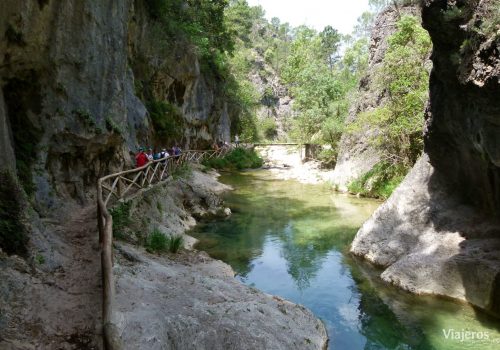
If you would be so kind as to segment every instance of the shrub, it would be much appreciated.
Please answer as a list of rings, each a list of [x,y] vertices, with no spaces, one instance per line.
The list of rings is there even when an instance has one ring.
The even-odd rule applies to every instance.
[[[24,205],[24,199],[18,183],[13,175],[9,172],[0,172],[0,247],[8,254],[17,254],[22,255],[27,252],[26,246],[28,241],[27,231],[22,222],[22,216]]]
[[[422,152],[423,146],[422,128],[424,119],[423,112],[428,96],[429,67],[427,63],[432,44],[428,33],[421,27],[418,19],[412,16],[403,16],[398,22],[398,31],[388,38],[389,46],[380,69],[376,73],[376,81],[380,88],[387,90],[387,100],[382,106],[359,114],[356,121],[348,127],[348,132],[357,132],[369,128],[378,132],[372,132],[369,141],[380,150],[385,160],[395,164],[403,164],[407,169],[411,168]]]
[[[181,114],[176,107],[169,103],[164,101],[149,101],[146,105],[154,127],[156,137],[164,142],[166,141],[170,141],[181,138],[183,135],[183,119]]]
[[[185,163],[183,163],[173,171],[172,176],[175,179],[183,179],[187,178],[191,175],[192,171],[192,169],[189,164]]]
[[[497,38],[500,34],[500,3],[493,1],[486,7],[488,12],[483,21],[480,28],[486,37],[491,37],[496,36]]]
[[[172,253],[176,253],[178,252],[180,248],[182,248],[184,244],[184,240],[183,236],[179,235],[173,235],[175,236],[171,236],[168,241],[168,250]]]
[[[388,162],[381,162],[377,164],[369,171],[350,183],[348,187],[349,192],[353,194],[360,194],[361,196],[374,198],[387,199],[402,181],[406,173],[406,169],[400,165],[394,165]]]
[[[270,140],[274,139],[277,135],[277,126],[275,121],[272,117],[270,118],[265,118],[260,121],[260,129],[264,139]]]
[[[318,156],[318,158],[321,162],[323,167],[328,168],[332,168],[335,166],[337,158],[337,149],[326,148],[321,150]]]
[[[184,243],[184,239],[182,235],[174,235],[169,237],[164,234],[156,227],[149,235],[146,242],[146,247],[147,251],[157,253],[164,252],[168,251],[172,253],[176,253],[183,247]]]
[[[155,228],[148,236],[146,242],[146,247],[147,251],[152,252],[157,252],[155,253],[166,251],[169,246],[169,239],[157,228]]]
[[[113,219],[113,236],[118,239],[124,239],[126,236],[126,229],[131,223],[130,217],[130,213],[131,203],[126,201],[125,203],[120,203],[117,207],[110,209],[110,213]]]
[[[233,150],[224,157],[217,159],[211,159],[203,163],[204,165],[212,167],[212,168],[233,170],[235,169],[239,170],[251,168],[258,168],[263,165],[263,161],[254,150],[246,149],[241,147]]]

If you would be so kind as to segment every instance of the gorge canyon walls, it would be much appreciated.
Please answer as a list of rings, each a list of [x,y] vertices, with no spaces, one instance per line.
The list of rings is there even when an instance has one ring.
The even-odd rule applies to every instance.
[[[430,79],[430,100],[425,116],[425,153],[395,192],[360,229],[352,245],[351,251],[382,267],[384,271],[381,276],[385,280],[412,292],[442,295],[467,301],[496,315],[500,314],[500,101],[500,45],[497,6],[494,1],[463,1],[425,0],[423,4],[422,15],[423,25],[430,33],[434,47],[432,56],[433,68]]]

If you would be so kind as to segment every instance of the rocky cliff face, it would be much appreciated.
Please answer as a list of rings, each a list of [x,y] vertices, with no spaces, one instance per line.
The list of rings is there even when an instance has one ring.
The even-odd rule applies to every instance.
[[[260,121],[269,118],[275,121],[276,127],[276,132],[271,135],[263,135],[267,138],[278,140],[287,140],[287,134],[292,119],[295,115],[293,111],[293,99],[289,94],[287,88],[280,82],[279,75],[256,50],[254,54],[255,59],[253,60],[252,69],[249,76],[250,81],[253,83],[261,97],[260,104],[257,110],[257,115]]]
[[[500,40],[496,28],[486,32],[484,24],[495,20],[494,1],[464,1],[426,0],[424,4],[422,15],[424,27],[429,31],[434,45],[432,57],[434,67],[430,78],[430,102],[426,115],[425,154],[391,197],[359,231],[352,245],[352,251],[385,268],[382,279],[414,292],[444,295],[464,300],[496,314],[500,315],[500,161],[500,103],[498,98],[500,91]]]
[[[374,23],[371,35],[369,50],[370,54],[367,74],[361,79],[356,102],[352,108],[346,121],[347,125],[353,123],[359,114],[369,111],[381,106],[386,100],[386,91],[381,89],[375,82],[375,75],[382,62],[388,47],[388,39],[396,30],[396,23],[402,14],[419,15],[417,8],[409,6],[397,9],[390,6],[378,15]],[[332,175],[332,183],[342,191],[347,191],[347,186],[350,182],[372,169],[381,159],[380,153],[369,141],[370,135],[378,131],[367,128],[355,133],[344,133],[340,142],[338,160]]]
[[[138,145],[156,145],[170,146],[152,137],[154,132],[145,104],[136,94],[140,91],[139,85],[148,84],[149,96],[161,101],[167,101],[180,111],[182,133],[176,141],[189,148],[209,144],[214,138],[229,139],[230,121],[226,106],[218,88],[216,79],[201,72],[196,56],[189,47],[177,47],[167,55],[160,51],[149,50],[152,43],[150,36],[152,26],[143,1],[103,1],[96,3],[73,1],[7,1],[0,3],[0,53],[0,115],[2,155],[2,167],[17,168],[19,177],[34,193],[40,210],[55,209],[59,198],[76,198],[84,202],[87,189],[94,187],[96,177],[131,165],[129,151],[135,151]]]
[[[6,0],[0,3],[0,292],[0,348],[95,348],[100,341],[100,316],[101,312],[100,263],[93,195],[97,177],[132,166],[130,154],[139,145],[162,145],[162,140],[154,139],[155,132],[145,102],[149,98],[168,102],[180,111],[180,136],[176,141],[185,147],[196,147],[211,143],[215,137],[228,139],[230,120],[216,78],[203,72],[193,51],[181,43],[167,55],[150,49],[148,40],[153,25],[142,0],[108,1],[50,0],[28,1]],[[5,170],[16,173],[27,196],[16,190],[17,184]],[[9,215],[13,207],[17,210],[16,217]],[[28,238],[27,247],[18,248]]]

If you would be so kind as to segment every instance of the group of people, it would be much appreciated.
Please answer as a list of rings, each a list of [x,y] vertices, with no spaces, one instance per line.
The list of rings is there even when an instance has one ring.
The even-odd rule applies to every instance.
[[[164,147],[160,152],[156,152],[150,147],[146,153],[143,147],[139,147],[137,154],[135,155],[136,167],[141,167],[145,165],[150,161],[162,159],[170,155],[179,158],[181,154],[181,149],[178,145],[174,145],[169,152]],[[216,142],[212,145],[213,150],[218,150],[224,148],[229,148],[232,146],[227,142],[220,141]],[[235,140],[236,147],[238,147],[240,142],[238,135],[235,135],[234,142]]]
[[[180,156],[181,152],[180,146],[176,145],[171,148],[170,153],[164,147],[161,151],[157,152],[154,151],[153,148],[149,148],[147,152],[145,152],[144,148],[140,147],[135,157],[136,163],[136,167],[141,167],[145,165],[150,161],[162,159],[166,157],[171,155],[177,158]]]

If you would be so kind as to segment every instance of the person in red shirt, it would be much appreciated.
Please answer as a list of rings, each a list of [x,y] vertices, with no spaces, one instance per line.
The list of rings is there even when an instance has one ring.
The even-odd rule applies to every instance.
[[[139,151],[135,158],[136,160],[136,167],[141,167],[148,163],[149,160],[147,155],[144,152],[143,147],[139,148]]]

